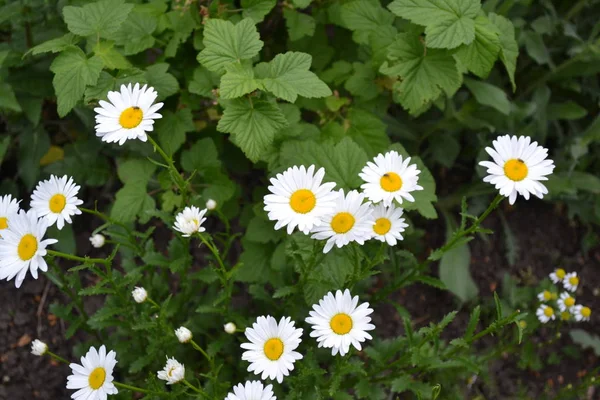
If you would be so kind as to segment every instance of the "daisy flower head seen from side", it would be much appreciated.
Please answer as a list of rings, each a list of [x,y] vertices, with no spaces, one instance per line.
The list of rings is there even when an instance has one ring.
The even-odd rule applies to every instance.
[[[352,297],[348,288],[344,292],[338,289],[334,295],[331,291],[317,304],[313,305],[313,311],[309,312],[310,317],[306,318],[306,322],[312,325],[311,337],[317,338],[318,346],[332,349],[332,356],[339,353],[342,357],[349,352],[351,345],[360,351],[362,347],[361,343],[373,337],[367,331],[375,329],[369,316],[373,312],[368,303],[358,304],[359,296]]]
[[[576,321],[580,322],[583,321],[589,321],[590,319],[592,310],[589,307],[581,305],[575,305],[572,309],[571,311]]]
[[[334,245],[340,248],[354,241],[361,245],[372,237],[373,227],[375,221],[372,216],[373,211],[369,202],[364,203],[365,195],[355,190],[348,192],[347,196],[341,188],[337,193],[337,197],[335,207],[330,213],[324,216],[322,224],[314,227],[311,231],[313,239],[323,240],[327,240],[323,252],[326,253],[330,251]]]
[[[563,286],[569,291],[574,292],[576,291],[580,281],[578,277],[576,272],[572,272],[567,274],[566,274],[564,278],[563,279]]]
[[[45,272],[48,269],[47,264],[43,257],[47,254],[46,247],[52,244],[57,243],[57,239],[43,239],[48,226],[48,220],[44,218],[38,218],[36,211],[32,209],[27,212],[21,210],[11,218],[9,227],[2,232],[2,237],[0,240],[0,279],[10,280],[15,277],[15,287],[20,287],[28,271],[29,271],[34,279],[38,279],[38,269]]]
[[[571,309],[575,304],[575,298],[570,295],[570,294],[566,292],[562,292],[557,302],[558,306],[561,312],[563,312]]]
[[[542,291],[544,292],[540,292],[537,296],[538,300],[541,301],[548,301],[552,300],[552,294],[550,291],[546,290]]]
[[[336,195],[332,190],[336,184],[331,182],[322,183],[326,171],[322,167],[315,172],[315,165],[307,167],[303,166],[294,166],[270,179],[271,184],[268,188],[270,193],[264,196],[264,210],[268,212],[268,218],[273,221],[277,221],[275,225],[276,230],[287,226],[287,234],[292,234],[296,227],[302,232],[306,234],[314,227],[322,224],[322,218],[334,208]]]
[[[185,369],[184,365],[180,363],[174,358],[168,358],[165,367],[161,370],[157,372],[157,377],[162,380],[166,381],[168,385],[172,385],[181,381],[185,378]]]
[[[562,281],[564,278],[566,274],[566,272],[565,270],[561,268],[558,268],[553,271],[553,272],[549,274],[549,276],[552,282],[556,284]]]
[[[119,91],[109,91],[107,95],[109,102],[101,100],[99,102],[100,107],[95,107],[96,135],[106,142],[117,142],[122,146],[129,139],[138,139],[144,142],[148,140],[146,132],[153,131],[154,120],[163,117],[157,111],[162,108],[163,103],[153,104],[159,94],[153,88],[146,85],[140,87],[138,82],[132,87],[131,83],[127,85],[122,84]]]
[[[372,206],[373,211],[372,216],[374,223],[372,226],[372,236],[373,238],[382,242],[386,242],[391,246],[395,246],[398,240],[403,240],[402,232],[409,226],[405,223],[405,219],[400,217],[403,215],[403,208],[396,207],[392,204],[388,208],[383,203]]]
[[[487,168],[487,175],[483,180],[492,184],[499,190],[500,194],[508,198],[511,205],[515,203],[518,194],[522,195],[527,201],[532,194],[542,199],[544,194],[548,193],[547,188],[539,181],[546,181],[548,175],[552,174],[554,167],[553,161],[547,158],[549,151],[535,142],[531,142],[531,137],[521,136],[521,137],[506,135],[499,137],[493,141],[493,148],[486,146],[487,153],[492,157],[493,161],[483,161],[478,164]]]
[[[105,400],[108,395],[118,394],[118,390],[113,383],[113,370],[117,362],[115,351],[110,351],[107,355],[105,346],[103,345],[97,350],[93,347],[90,348],[85,356],[81,357],[81,364],[71,363],[70,366],[72,373],[67,379],[67,389],[74,389],[78,390],[70,396],[76,400]]]
[[[231,391],[224,400],[278,400],[274,394],[272,389],[272,385],[264,386],[262,382],[258,381],[246,381],[244,385],[241,383],[233,387],[233,394]]]
[[[553,308],[546,305],[540,305],[536,312],[536,316],[537,316],[539,321],[543,323],[546,323],[550,321],[555,319],[555,315],[554,310]]]
[[[65,221],[70,224],[72,223],[71,216],[83,213],[76,207],[84,203],[77,196],[80,186],[75,184],[72,177],[65,175],[61,178],[52,175],[49,179],[38,183],[31,196],[31,208],[35,210],[39,217],[46,217],[50,226],[56,223],[59,230],[63,228]]]
[[[252,328],[246,328],[245,334],[250,343],[242,343],[241,348],[247,350],[242,355],[242,360],[249,361],[248,371],[253,372],[257,375],[261,374],[261,379],[276,379],[280,384],[283,380],[284,376],[288,376],[289,372],[293,370],[295,362],[303,357],[300,353],[294,351],[301,342],[301,337],[303,330],[300,328],[295,328],[295,324],[290,317],[284,317],[277,323],[276,319],[270,316],[261,316],[253,323]]]
[[[8,228],[10,221],[9,221],[11,217],[19,212],[19,203],[21,202],[14,198],[10,195],[0,196],[0,238],[2,234],[2,231]]]
[[[206,221],[205,215],[207,211],[207,209],[200,210],[197,206],[186,207],[185,209],[176,216],[176,220],[174,225],[174,229],[182,233],[182,236],[188,237],[197,232],[203,232],[206,230],[202,225],[204,221]]]
[[[372,162],[368,162],[359,175],[365,182],[361,187],[366,195],[374,204],[383,201],[384,205],[389,206],[395,200],[400,204],[405,200],[412,202],[416,201],[410,192],[424,189],[418,184],[418,176],[421,171],[417,169],[416,164],[410,164],[411,157],[404,158],[396,151],[391,151],[384,154],[380,154],[374,158]]]

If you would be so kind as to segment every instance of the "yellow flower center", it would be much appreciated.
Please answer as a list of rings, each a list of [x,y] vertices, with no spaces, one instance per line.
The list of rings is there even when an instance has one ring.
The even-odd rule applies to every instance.
[[[143,112],[139,107],[135,106],[128,108],[122,112],[119,118],[119,122],[122,127],[127,129],[131,129],[136,127],[140,124],[143,119]]]
[[[298,213],[305,214],[311,211],[315,207],[316,203],[316,199],[314,194],[311,190],[305,189],[301,189],[296,191],[291,195],[290,200],[290,206],[294,211]]]
[[[571,314],[567,311],[565,311],[561,313],[561,318],[563,321],[567,321],[570,320],[571,316]]]
[[[92,389],[97,390],[104,384],[106,377],[106,372],[104,368],[102,367],[98,367],[93,370],[89,376],[89,385]]]
[[[555,273],[558,278],[562,280],[565,276],[566,275],[566,271],[564,269],[560,268],[559,268],[555,270]]]
[[[589,318],[591,314],[591,309],[588,307],[582,307],[581,311],[581,315],[586,318]]]
[[[60,194],[57,194],[53,195],[49,201],[49,206],[50,210],[54,213],[58,213],[62,212],[66,205],[66,197],[62,194],[58,193]]]
[[[21,239],[18,246],[18,254],[22,261],[26,261],[31,259],[35,254],[37,252],[38,246],[37,238],[31,234],[25,234]]]
[[[178,367],[174,366],[170,368],[169,369],[167,375],[170,377],[172,377],[172,375],[174,371],[174,370]]]
[[[352,214],[346,212],[337,213],[333,218],[331,222],[331,227],[337,234],[341,234],[346,233],[351,230],[355,223],[355,219]]]
[[[389,172],[385,174],[380,178],[380,185],[382,189],[388,192],[394,192],[400,190],[402,186],[403,182],[400,176],[393,172]]]
[[[352,330],[353,324],[352,318],[348,315],[344,313],[337,313],[330,321],[330,326],[334,333],[339,335],[343,335],[348,334]]]
[[[525,320],[521,320],[520,319],[519,324],[522,329],[525,329],[527,326],[527,322]]]
[[[564,301],[565,306],[570,307],[571,307],[575,304],[575,300],[574,298],[569,296]]]
[[[7,217],[0,217],[0,230],[7,229],[8,227],[8,221]]]
[[[543,292],[543,296],[544,300],[548,301],[551,300],[552,296],[552,294],[548,291],[547,290]]]
[[[552,317],[554,315],[554,311],[553,310],[551,307],[546,307],[544,310],[544,314],[548,317]]]
[[[506,176],[510,179],[514,181],[521,181],[527,177],[528,173],[528,168],[524,161],[520,159],[510,159],[505,163],[504,168],[504,172]]]
[[[264,352],[266,356],[269,360],[275,361],[279,359],[282,355],[284,350],[284,345],[281,339],[277,338],[271,338],[265,342],[264,347]]]
[[[579,282],[579,278],[575,276],[574,276],[570,278],[569,279],[569,283],[573,286],[577,286]]]
[[[391,223],[389,219],[385,218],[381,218],[377,219],[375,224],[373,228],[375,232],[379,235],[384,235],[390,231],[391,227]]]

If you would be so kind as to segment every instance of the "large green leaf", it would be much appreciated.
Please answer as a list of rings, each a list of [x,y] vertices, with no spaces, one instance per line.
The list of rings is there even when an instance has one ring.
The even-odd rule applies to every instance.
[[[155,42],[153,34],[157,27],[157,18],[151,15],[134,11],[129,16],[120,28],[111,38],[115,40],[116,44],[124,47],[124,53],[127,55],[132,55],[143,51],[153,46]]]
[[[509,20],[502,16],[492,13],[488,15],[489,20],[497,27],[500,33],[499,38],[501,47],[500,54],[500,58],[505,66],[511,82],[513,91],[517,90],[514,78],[518,53],[518,45],[515,38],[515,30],[513,25]]]
[[[162,100],[172,95],[176,94],[179,90],[179,84],[176,78],[171,74],[167,72],[170,66],[168,63],[158,63],[148,67],[145,76],[149,85],[155,88],[158,94],[157,100]]]
[[[290,41],[296,41],[306,36],[312,37],[314,34],[316,26],[316,20],[311,15],[299,12],[295,10],[285,8],[283,12]]]
[[[497,58],[500,51],[500,33],[496,26],[489,21],[485,16],[480,15],[476,18],[475,31],[475,40],[470,44],[461,46],[458,50],[455,55],[464,67],[478,76],[485,79],[489,74]]]
[[[124,0],[104,0],[84,5],[83,7],[67,6],[63,8],[63,15],[69,31],[77,35],[84,36],[98,35],[101,37],[107,37],[116,32],[127,18],[134,5],[125,3]]]
[[[384,9],[378,1],[364,0],[356,0],[346,3],[341,6],[341,18],[345,26],[349,29],[355,32],[353,37],[356,42],[364,44],[368,43],[369,37],[371,33],[380,29],[385,26],[390,26],[394,20],[394,16],[388,11]]]
[[[473,94],[476,100],[481,104],[489,106],[506,115],[510,113],[511,106],[506,94],[502,89],[488,83],[469,79],[464,80],[465,85]]]
[[[181,165],[184,170],[191,173],[195,170],[201,173],[214,168],[219,168],[221,164],[218,156],[218,152],[216,146],[211,138],[204,138],[199,140],[188,150],[182,151],[181,161]]]
[[[142,218],[147,217],[148,212],[155,210],[156,206],[153,198],[147,194],[146,188],[146,184],[132,182],[127,184],[116,193],[116,198],[111,211],[111,217],[121,222],[127,223],[135,221],[137,215]]]
[[[226,66],[226,72],[221,79],[219,91],[221,97],[225,99],[230,99],[239,97],[252,92],[258,89],[262,86],[254,76],[254,71],[252,67],[249,63],[233,63]]]
[[[193,117],[190,108],[178,110],[176,113],[169,111],[163,112],[163,118],[157,121],[155,126],[155,130],[158,134],[158,138],[161,146],[166,153],[171,155],[177,151],[186,141],[186,132],[191,132],[195,130],[195,126],[193,121]]]
[[[368,156],[372,157],[385,150],[390,144],[389,138],[386,132],[386,125],[374,114],[360,109],[352,108],[348,113],[348,122],[349,127],[346,133],[362,148],[365,150]]]
[[[274,8],[276,4],[276,0],[241,0],[241,5],[243,10],[241,15],[245,18],[250,18],[256,23],[262,22],[265,16]]]

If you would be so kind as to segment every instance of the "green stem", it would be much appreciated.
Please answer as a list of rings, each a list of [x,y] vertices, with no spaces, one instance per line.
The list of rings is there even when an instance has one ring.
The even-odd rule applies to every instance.
[[[154,139],[149,135],[147,135],[149,142],[153,145],[154,149],[158,152],[165,161],[166,162],[177,187],[178,187],[184,199],[184,204],[187,197],[187,183],[181,175],[175,166],[172,158],[166,154],[166,153]]]
[[[67,360],[48,350],[46,353],[51,357],[56,360],[63,363],[67,364],[67,365],[71,363]]]
[[[81,257],[64,253],[57,251],[48,249],[47,254],[51,256],[64,258],[69,260],[76,261],[89,264],[89,263],[109,265],[110,261],[106,259],[93,258],[85,257]]]
[[[198,351],[212,364],[213,360],[212,359],[196,342],[192,339],[193,340],[190,340],[191,345]]]
[[[199,393],[200,394],[206,398],[210,398],[205,392],[200,389],[196,387],[190,383],[185,379],[184,380],[183,378],[182,383],[190,388],[197,393]]]
[[[198,233],[198,236],[203,243],[207,246],[215,258],[216,258],[219,265],[222,276],[222,283],[225,285],[228,279],[227,276],[227,270],[220,256],[218,249],[212,244],[200,233]]]
[[[152,394],[161,396],[166,395],[166,393],[153,391],[146,389],[141,388],[118,382],[114,381],[112,383],[118,388],[146,394]]]

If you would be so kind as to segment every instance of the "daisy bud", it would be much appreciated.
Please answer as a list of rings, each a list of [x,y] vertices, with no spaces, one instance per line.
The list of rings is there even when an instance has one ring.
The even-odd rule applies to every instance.
[[[147,294],[146,290],[142,287],[134,287],[136,288],[132,291],[132,295],[134,299],[137,303],[143,303],[147,298]]]
[[[217,202],[214,200],[213,199],[209,199],[206,203],[206,207],[208,210],[212,210],[216,209],[217,205]]]
[[[188,329],[187,328],[183,326],[175,330],[175,334],[177,337],[180,343],[185,343],[189,342],[192,338],[192,332]]]
[[[102,248],[105,243],[105,237],[101,234],[95,234],[89,238],[89,240],[94,248]]]
[[[173,384],[179,382],[184,379],[185,375],[185,370],[184,365],[179,362],[173,358],[167,358],[167,362],[163,370],[157,372],[157,376],[159,379],[167,381],[167,384]]]
[[[37,356],[41,356],[45,354],[48,350],[48,348],[47,344],[37,339],[35,339],[32,343],[31,349],[31,353]]]
[[[226,333],[230,334],[234,334],[235,333],[237,329],[236,325],[232,322],[228,322],[228,323],[224,325],[224,329]]]

